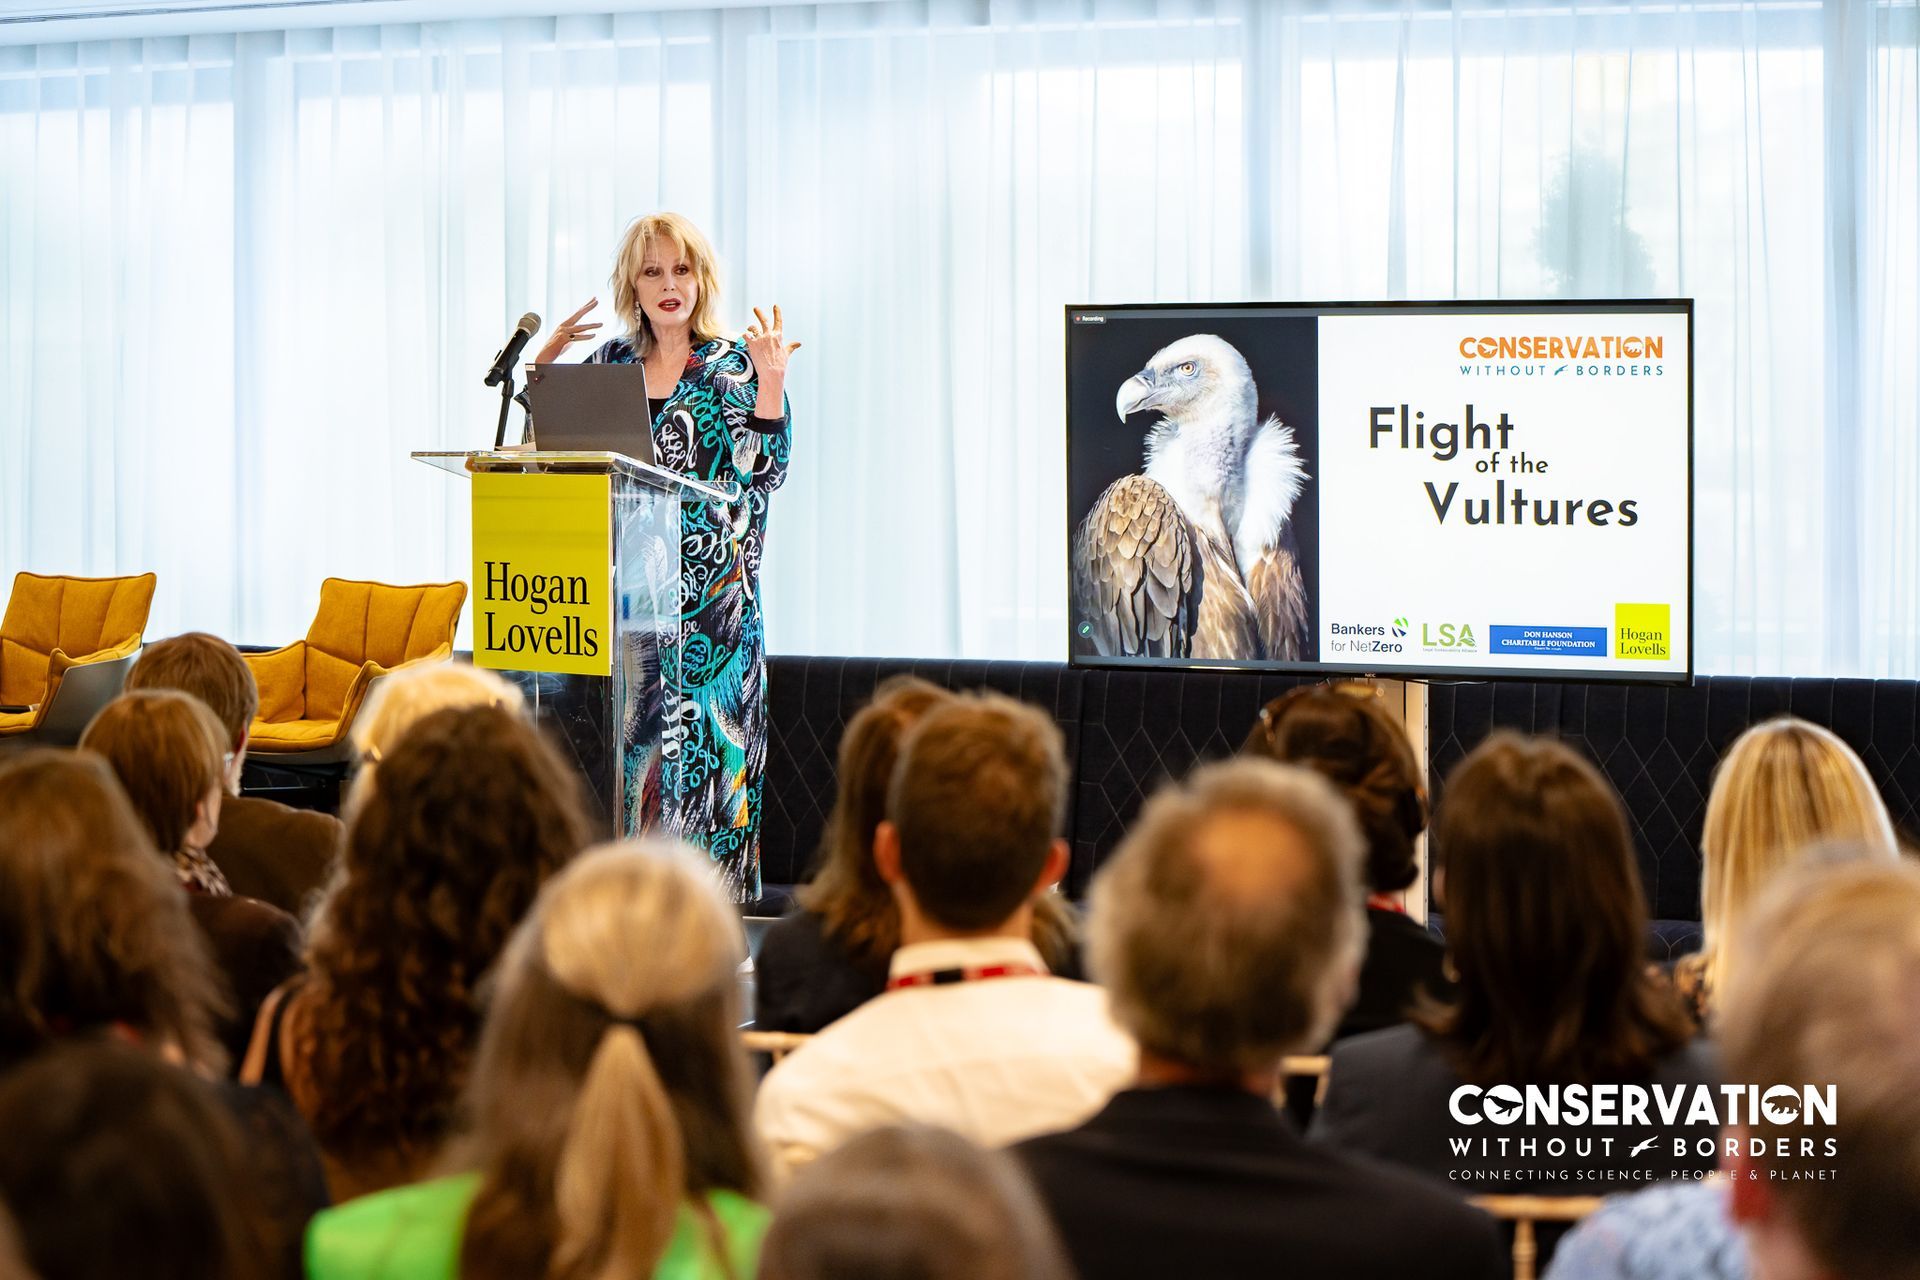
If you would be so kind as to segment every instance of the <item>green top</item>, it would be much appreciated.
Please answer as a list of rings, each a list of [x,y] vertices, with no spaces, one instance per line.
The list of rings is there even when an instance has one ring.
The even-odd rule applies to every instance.
[[[360,1198],[317,1214],[308,1228],[305,1247],[308,1280],[459,1280],[459,1259],[467,1212],[480,1183],[479,1174],[471,1173],[406,1186]],[[725,1236],[731,1266],[722,1270],[708,1246],[708,1234],[689,1206],[682,1207],[675,1233],[653,1274],[654,1280],[720,1280],[754,1274],[760,1243],[770,1216],[767,1209],[732,1191],[714,1190],[706,1199]]]

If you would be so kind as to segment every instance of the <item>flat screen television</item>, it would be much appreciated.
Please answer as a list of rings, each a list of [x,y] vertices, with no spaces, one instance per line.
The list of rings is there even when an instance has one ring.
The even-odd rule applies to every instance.
[[[1399,677],[1688,683],[1692,677],[1692,300],[1071,306],[1066,309],[1069,647],[1075,665],[1234,668]]]

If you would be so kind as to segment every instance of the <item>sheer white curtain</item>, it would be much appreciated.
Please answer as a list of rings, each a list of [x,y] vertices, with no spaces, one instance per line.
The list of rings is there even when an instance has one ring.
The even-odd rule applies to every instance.
[[[1091,301],[1680,295],[1696,297],[1697,656],[1703,671],[1920,675],[1920,120],[1915,4],[1844,0],[1740,4],[1271,3],[1242,0],[918,0],[90,41],[0,50],[0,569],[159,570],[153,634],[193,625],[260,642],[299,633],[325,573],[410,580],[467,575],[464,489],[403,457],[409,448],[471,446],[491,436],[493,406],[477,375],[521,309],[557,318],[604,288],[613,243],[634,213],[676,207],[707,227],[727,260],[729,315],[779,300],[796,338],[796,467],[773,509],[766,592],[774,651],[1056,657],[1064,651],[1063,305]]]

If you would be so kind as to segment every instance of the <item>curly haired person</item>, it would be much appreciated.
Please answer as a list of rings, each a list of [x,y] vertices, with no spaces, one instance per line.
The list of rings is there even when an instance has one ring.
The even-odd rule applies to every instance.
[[[496,706],[436,711],[413,726],[382,761],[369,786],[356,791],[339,867],[311,930],[307,975],[280,989],[263,1009],[241,1078],[282,1086],[309,1122],[323,1154],[336,1201],[412,1180],[426,1172],[441,1151],[478,1037],[477,987],[548,878],[588,842],[577,780],[557,751],[524,716]]]

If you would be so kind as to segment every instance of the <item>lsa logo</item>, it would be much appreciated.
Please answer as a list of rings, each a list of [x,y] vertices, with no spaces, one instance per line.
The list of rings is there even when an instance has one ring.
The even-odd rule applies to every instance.
[[[1422,622],[1422,647],[1428,651],[1451,652],[1477,652],[1477,638],[1470,624],[1441,623],[1437,624]]]

